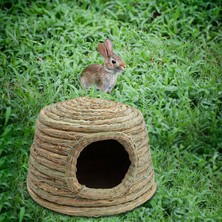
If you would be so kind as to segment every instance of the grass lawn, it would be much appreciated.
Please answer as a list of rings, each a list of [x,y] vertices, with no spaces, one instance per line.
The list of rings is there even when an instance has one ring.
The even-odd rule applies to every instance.
[[[0,199],[0,221],[43,221],[47,222],[64,221],[136,221],[222,221],[222,5],[221,1],[182,0],[170,1],[157,0],[143,1],[129,1],[125,0],[113,1],[96,0],[92,2],[88,0],[78,1],[65,0],[47,1],[0,0],[0,7]],[[36,204],[30,197],[26,188],[26,180],[30,148],[33,139],[36,119],[41,108],[49,104],[85,95],[118,101],[137,107],[144,115],[151,143],[151,149],[158,189],[155,195],[152,199],[133,211],[112,217],[103,217],[98,219],[71,217],[50,211]],[[88,64],[103,62],[97,51],[97,44],[108,37],[113,41],[115,51],[123,57],[127,65],[126,72],[118,78],[117,85],[110,95],[92,89],[88,91],[81,89],[79,82],[80,73]]]

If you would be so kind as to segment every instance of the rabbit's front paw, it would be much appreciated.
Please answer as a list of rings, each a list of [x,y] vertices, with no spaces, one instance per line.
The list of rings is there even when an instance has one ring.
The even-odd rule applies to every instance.
[[[113,88],[113,87],[109,85],[105,87],[104,91],[107,93],[111,93],[111,92]]]

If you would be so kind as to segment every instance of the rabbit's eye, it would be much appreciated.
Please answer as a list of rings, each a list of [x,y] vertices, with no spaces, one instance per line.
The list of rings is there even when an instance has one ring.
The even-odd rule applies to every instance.
[[[111,62],[113,63],[111,64],[116,64],[116,62],[113,58]]]

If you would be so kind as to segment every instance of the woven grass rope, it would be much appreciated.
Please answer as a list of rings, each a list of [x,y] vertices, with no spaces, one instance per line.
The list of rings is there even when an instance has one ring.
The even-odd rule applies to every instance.
[[[155,192],[157,187],[155,182],[147,132],[143,117],[140,111],[130,106],[117,102],[100,99],[96,99],[85,97],[70,100],[50,105],[42,109],[37,120],[35,134],[30,155],[27,182],[28,191],[33,199],[41,205],[52,210],[69,215],[94,217],[117,214],[131,210],[145,202],[152,197]]]

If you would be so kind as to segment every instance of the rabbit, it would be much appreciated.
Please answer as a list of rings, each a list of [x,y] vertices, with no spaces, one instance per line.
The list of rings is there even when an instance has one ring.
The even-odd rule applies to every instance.
[[[82,86],[88,89],[89,88],[95,85],[98,90],[99,90],[107,92],[105,93],[110,93],[116,84],[117,78],[119,73],[123,73],[126,67],[126,65],[122,58],[113,52],[113,49],[111,40],[107,39],[103,43],[99,43],[98,46],[98,50],[99,52],[102,56],[104,60],[104,65],[94,64],[90,65],[84,69],[80,77],[80,81]]]

